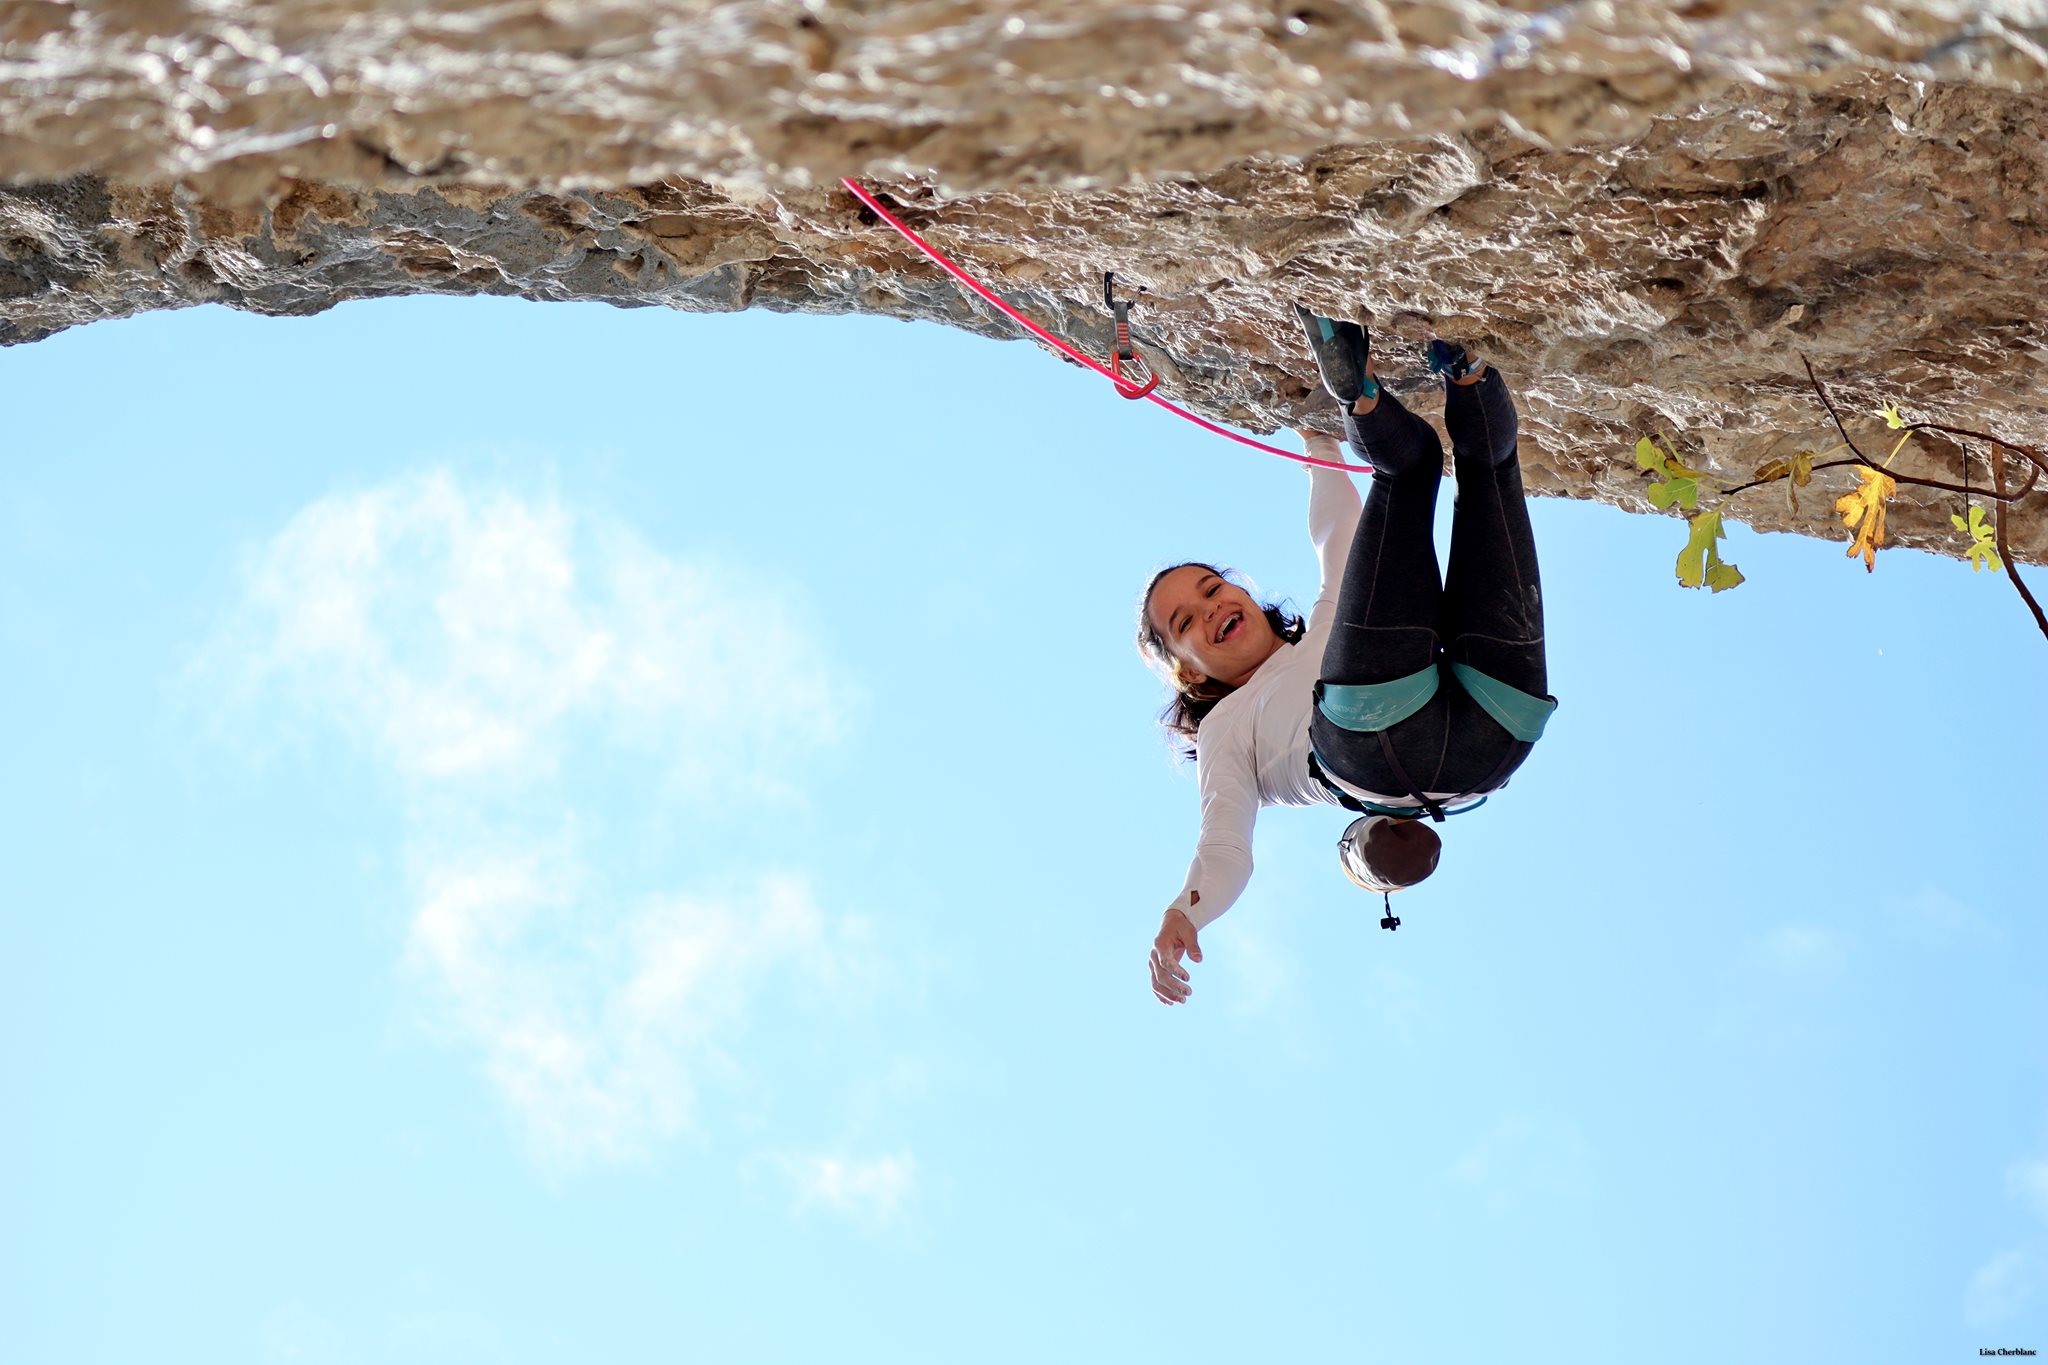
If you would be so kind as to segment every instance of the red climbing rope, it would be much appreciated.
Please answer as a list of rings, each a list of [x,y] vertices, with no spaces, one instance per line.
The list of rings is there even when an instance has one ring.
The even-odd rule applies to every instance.
[[[884,207],[870,193],[849,177],[841,182],[869,208],[951,276],[1025,328],[1072,359],[1111,379],[1120,392],[1128,392],[1130,381],[1041,328],[951,262]],[[1357,473],[1370,473],[1370,466],[1328,461],[1274,447],[1228,430],[1149,391],[1142,396],[1210,432],[1261,451],[1305,465]]]

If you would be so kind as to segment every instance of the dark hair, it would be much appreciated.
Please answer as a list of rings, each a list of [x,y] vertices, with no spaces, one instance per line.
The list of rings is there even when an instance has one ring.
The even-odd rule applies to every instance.
[[[1141,656],[1167,679],[1175,693],[1158,718],[1178,756],[1183,762],[1196,758],[1200,724],[1214,707],[1236,688],[1209,678],[1194,684],[1185,683],[1164,637],[1149,619],[1149,602],[1160,581],[1168,574],[1187,567],[1196,567],[1230,580],[1234,571],[1199,561],[1186,561],[1158,570],[1146,585],[1138,604],[1137,645]],[[1297,643],[1306,630],[1302,617],[1284,611],[1277,603],[1261,603],[1262,614],[1274,631],[1288,644]]]

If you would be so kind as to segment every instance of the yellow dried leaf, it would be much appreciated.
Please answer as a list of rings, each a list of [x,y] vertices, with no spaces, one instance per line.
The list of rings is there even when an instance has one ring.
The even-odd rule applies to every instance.
[[[1860,466],[1856,471],[1860,482],[1858,488],[1836,500],[1835,509],[1842,514],[1844,525],[1856,530],[1847,557],[1863,556],[1867,571],[1874,571],[1875,551],[1884,544],[1885,504],[1897,489],[1896,481],[1881,471],[1867,466]]]
[[[1797,489],[1809,485],[1813,476],[1813,464],[1816,457],[1815,452],[1805,451],[1795,456],[1791,463],[1786,489],[1788,508],[1794,513],[1798,513]]]
[[[1754,479],[1760,482],[1782,479],[1786,480],[1786,496],[1789,510],[1798,513],[1797,488],[1807,486],[1813,478],[1812,467],[1816,456],[1814,452],[1804,450],[1790,460],[1774,459],[1755,470]]]

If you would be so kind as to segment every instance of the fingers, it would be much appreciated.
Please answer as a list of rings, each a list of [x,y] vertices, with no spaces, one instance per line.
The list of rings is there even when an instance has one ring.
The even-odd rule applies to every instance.
[[[1181,945],[1177,937],[1169,941],[1162,935],[1162,940],[1154,945],[1150,958],[1151,983],[1155,996],[1166,1004],[1184,1003],[1192,993],[1189,972],[1179,964]]]
[[[1186,972],[1175,964],[1167,963],[1155,950],[1151,964],[1151,983],[1154,994],[1162,1003],[1171,1005],[1185,1002],[1192,993]]]
[[[1169,906],[1151,951],[1150,966],[1153,990],[1156,997],[1167,1004],[1183,1003],[1191,993],[1190,974],[1179,963],[1184,953],[1198,964],[1202,959],[1195,929],[1185,913]],[[1191,903],[1199,900],[1199,892],[1192,892]]]

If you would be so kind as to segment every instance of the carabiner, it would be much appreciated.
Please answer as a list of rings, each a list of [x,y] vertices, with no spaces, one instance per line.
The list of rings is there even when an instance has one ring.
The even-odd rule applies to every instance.
[[[1103,289],[1105,302],[1112,312],[1115,331],[1115,341],[1110,360],[1116,391],[1125,399],[1139,399],[1152,392],[1160,382],[1159,377],[1137,352],[1130,338],[1129,313],[1133,301],[1116,299],[1113,294],[1113,272],[1105,272]],[[1124,369],[1125,361],[1131,362],[1134,368],[1133,378],[1126,379]],[[1146,378],[1141,388],[1138,383],[1140,373]]]

